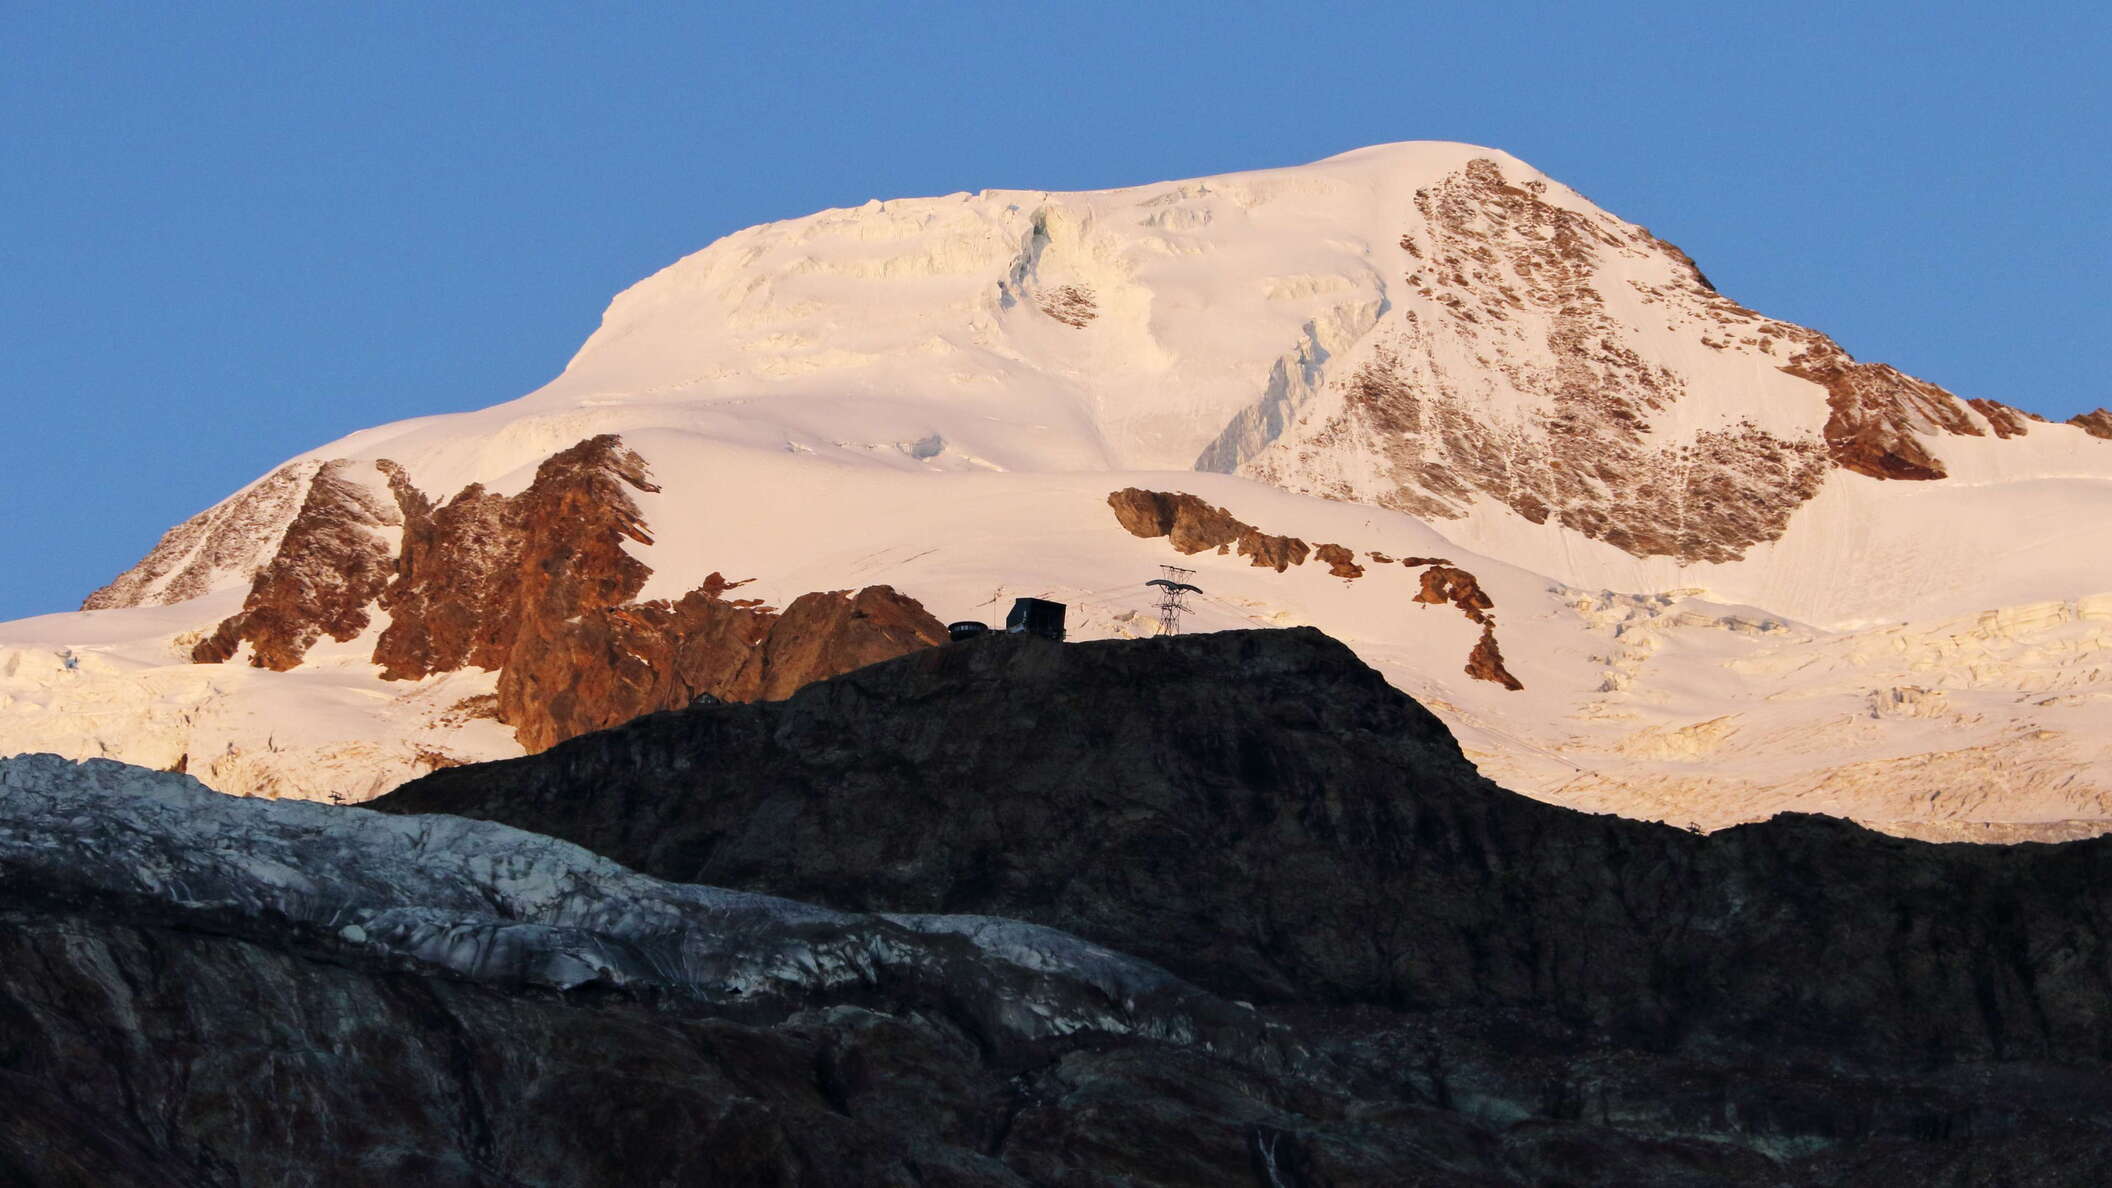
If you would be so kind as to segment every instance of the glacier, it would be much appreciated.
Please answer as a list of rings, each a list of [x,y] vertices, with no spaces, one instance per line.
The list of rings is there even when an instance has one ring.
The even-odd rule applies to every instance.
[[[150,771],[108,760],[73,761],[49,754],[0,759],[0,880],[199,921],[229,917],[290,928],[312,945],[345,947],[368,959],[394,960],[484,983],[574,991],[593,986],[677,994],[720,1006],[790,1000],[892,980],[920,978],[978,987],[990,995],[987,1018],[1022,1040],[1092,1031],[1199,1043],[1197,1017],[1260,1028],[1260,1022],[1153,965],[1051,929],[987,916],[859,915],[766,895],[650,879],[572,844],[495,823],[441,815],[393,816],[348,806],[225,796],[182,774]]]

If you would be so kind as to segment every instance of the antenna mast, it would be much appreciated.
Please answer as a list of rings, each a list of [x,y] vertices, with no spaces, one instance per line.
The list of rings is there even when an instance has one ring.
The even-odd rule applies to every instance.
[[[1187,579],[1194,575],[1195,571],[1168,565],[1161,565],[1163,577],[1149,581],[1147,585],[1159,588],[1160,596],[1157,606],[1161,635],[1178,635],[1180,631],[1180,616],[1190,609],[1184,600],[1187,593],[1201,593],[1201,589],[1188,583]]]

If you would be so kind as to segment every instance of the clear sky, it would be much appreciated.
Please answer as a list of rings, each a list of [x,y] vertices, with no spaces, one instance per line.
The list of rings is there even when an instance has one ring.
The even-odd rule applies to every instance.
[[[0,497],[0,619],[67,609],[150,548],[161,532],[290,456],[352,430],[408,416],[478,407],[531,391],[558,371],[620,288],[739,226],[879,198],[1001,187],[1080,189],[1304,162],[1370,143],[1434,137],[1502,147],[1688,250],[1725,294],[1969,396],[1991,396],[2058,419],[2112,401],[2101,358],[2111,337],[2112,19],[2100,4],[1096,4],[683,4],[654,16],[532,4],[127,4],[12,0],[0,9]]]

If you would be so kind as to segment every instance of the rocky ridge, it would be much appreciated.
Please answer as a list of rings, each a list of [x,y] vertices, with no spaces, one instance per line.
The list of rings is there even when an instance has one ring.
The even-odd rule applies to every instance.
[[[780,700],[812,681],[945,641],[945,628],[914,600],[886,586],[803,594],[780,612],[747,600],[720,597],[726,587],[710,582],[680,599],[602,608],[548,626],[517,645],[499,682],[500,719],[516,725],[521,743],[533,752],[575,735],[620,724],[642,714],[687,705],[701,696],[724,701]]]
[[[1071,646],[1011,636],[929,649],[809,687],[785,701],[672,710],[520,760],[440,773],[378,803],[392,813],[219,797],[180,777],[45,757],[0,762],[0,877],[10,889],[0,1007],[23,1040],[0,1051],[0,1167],[19,1178],[123,1184],[343,1183],[534,1184],[711,1178],[786,1184],[1682,1184],[2067,1182],[2112,1154],[2112,1042],[2096,1009],[2110,978],[2102,887],[2112,843],[1984,848],[1903,843],[1816,818],[1787,818],[1710,837],[1542,806],[1480,781],[1436,721],[1318,632],[1286,630]],[[447,802],[491,816],[535,816],[658,866],[717,870],[731,887],[664,882],[506,825],[412,812]],[[816,904],[753,891],[798,883],[823,890]]]
[[[802,595],[781,612],[753,600],[721,597],[736,585],[715,574],[680,599],[634,603],[652,570],[625,549],[625,542],[653,544],[631,492],[656,492],[643,457],[604,434],[545,459],[520,495],[494,495],[476,483],[437,505],[393,462],[330,461],[316,470],[302,503],[238,612],[191,648],[193,662],[221,664],[247,646],[249,664],[282,672],[296,667],[319,638],[354,641],[377,613],[387,616],[371,653],[385,680],[410,681],[470,667],[499,672],[495,713],[530,750],[708,694],[727,701],[782,697],[806,683],[944,639],[943,626],[913,600],[885,586]]]
[[[250,664],[276,671],[292,670],[323,636],[344,643],[357,638],[371,622],[370,609],[388,590],[394,566],[391,536],[402,538],[405,519],[396,502],[363,481],[385,473],[340,460],[323,464],[309,482],[307,494],[273,554],[254,579],[241,611],[224,620],[192,649],[191,658],[198,663],[220,663],[232,657],[245,643],[251,646]]]
[[[309,482],[323,466],[321,462],[301,461],[281,467],[225,500],[170,529],[144,558],[82,601],[82,610],[169,605],[195,598],[228,581],[251,582],[268,561],[273,543],[304,503]]]
[[[2112,439],[2112,409],[2100,408],[2070,418],[2067,423],[2083,429],[2087,433],[2094,437]]]
[[[1318,633],[1289,630],[1066,646],[1010,637],[933,649],[811,687],[786,702],[665,713],[522,760],[433,774],[376,803],[385,812],[447,810],[537,826],[659,874],[810,897],[839,908],[967,911],[1030,920],[1139,957],[1292,1027],[1314,1076],[1395,1102],[1360,1106],[1376,1124],[1451,1110],[1517,1144],[1536,1132],[1569,1152],[1567,1163],[1483,1173],[1578,1182],[1845,1182],[1913,1166],[1941,1184],[2009,1174],[2062,1175],[2046,1153],[2097,1148],[2106,1133],[2050,1102],[2103,1096],[2112,1041],[2097,1007],[2112,980],[2099,886],[2112,842],[1994,848],[1928,846],[1870,834],[1836,820],[1788,817],[1711,836],[1565,811],[1511,796],[1475,776],[1438,723]],[[1357,1163],[1314,1129],[1285,1135],[1304,1170],[1275,1184],[1406,1173]],[[1203,1091],[1185,1070],[1156,1082],[1176,1101]],[[1515,1096],[1520,1078],[1543,1087],[1530,1104]]]
[[[2112,936],[2099,928],[2112,840],[2053,847],[1939,847],[1885,837],[1824,817],[1788,817],[1709,835],[1557,808],[1508,793],[1478,776],[1439,721],[1321,633],[1296,629],[1063,645],[1011,636],[929,649],[812,686],[784,701],[660,714],[523,759],[434,772],[372,803],[385,812],[456,812],[563,837],[650,874],[810,899],[848,910],[964,911],[1026,919],[1145,957],[1202,986],[1258,1002],[1322,1001],[1424,1011],[1539,1006],[1655,1050],[1759,1045],[1849,1062],[2107,1057],[2112,1029],[2097,1006],[2112,989]]]
[[[1375,503],[1431,518],[1459,518],[1479,499],[1493,499],[1533,524],[1553,522],[1638,556],[1668,556],[1684,563],[1737,561],[1753,545],[1781,538],[1793,511],[1817,495],[1832,468],[1875,479],[1938,480],[1948,476],[1936,442],[1945,436],[2023,435],[2028,417],[1991,400],[1967,401],[1883,364],[1858,363],[1824,334],[1763,316],[1721,295],[1685,254],[1639,227],[1553,199],[1546,184],[1485,157],[1415,194],[1417,224],[1400,238],[1406,284],[1417,299],[1372,333],[1330,401],[1316,402],[1268,447],[1240,460],[1241,472],[1297,490]],[[1661,422],[1682,420],[1675,409],[1696,399],[1687,371],[1636,349],[1654,317],[1677,336],[1813,383],[1825,392],[1825,422],[1774,428],[1749,418],[1668,434]],[[1493,380],[1522,398],[1514,408],[1490,408],[1485,392]],[[1377,460],[1376,482],[1359,468],[1362,459]]]

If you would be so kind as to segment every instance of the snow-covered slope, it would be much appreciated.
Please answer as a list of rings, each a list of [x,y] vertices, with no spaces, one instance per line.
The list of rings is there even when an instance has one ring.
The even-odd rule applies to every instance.
[[[434,597],[396,593],[452,508],[499,523],[554,457],[602,434],[621,440],[601,474],[609,569],[639,572],[594,606],[683,598],[719,573],[774,607],[810,592],[888,584],[945,618],[995,618],[1020,593],[1068,600],[1078,635],[1142,633],[1152,626],[1144,580],[1177,562],[1209,593],[1189,628],[1309,622],[1336,634],[1445,716],[1492,777],[1537,795],[1708,826],[1802,806],[1917,828],[1926,820],[2045,824],[2104,816],[2112,788],[2104,595],[2112,594],[2112,447],[2089,418],[2059,426],[1850,359],[1820,333],[1765,318],[1717,294],[1686,256],[1505,154],[1460,144],[1380,145],[1306,166],[1090,193],[989,191],[823,212],[732,234],[622,293],[562,375],[538,392],[486,410],[385,425],[318,448],[187,524],[78,613],[0,626],[0,750],[45,749],[185,767],[227,790],[362,797],[424,767],[517,750],[488,707],[498,682],[477,666],[379,672],[409,633],[434,631]],[[1362,573],[1314,560],[1277,571],[1230,550],[1185,554],[1118,524],[1106,497],[1124,488],[1192,493],[1263,532],[1340,546]],[[1440,560],[1479,579],[1494,624],[1418,599],[1433,569],[1398,559]],[[1523,690],[1463,670],[1486,625]],[[573,505],[543,492],[545,531]]]

